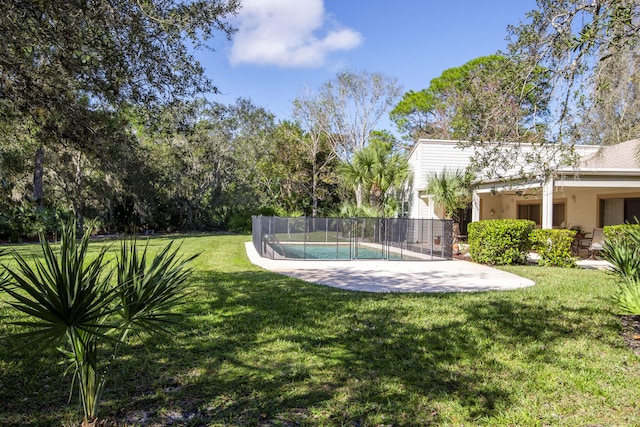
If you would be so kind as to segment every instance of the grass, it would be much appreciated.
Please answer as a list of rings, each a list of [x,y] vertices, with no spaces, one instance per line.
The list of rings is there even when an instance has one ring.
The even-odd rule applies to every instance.
[[[535,280],[538,285],[517,291],[455,294],[376,294],[342,291],[267,272],[249,264],[243,250],[249,236],[179,236],[185,253],[203,252],[195,261],[194,292],[185,305],[175,309],[187,314],[183,323],[175,327],[171,339],[138,338],[134,346],[124,351],[108,379],[101,415],[129,425],[242,426],[342,425],[351,426],[403,425],[571,426],[580,425],[640,425],[640,358],[627,347],[621,337],[620,319],[612,313],[610,297],[615,288],[615,278],[602,271],[537,267],[511,267],[507,270]],[[0,347],[0,425],[76,425],[81,414],[75,394],[67,407],[69,378],[63,376],[55,352],[9,352],[21,343],[10,340]],[[16,316],[6,304],[0,305],[0,337],[16,330],[4,322]],[[151,249],[165,245],[168,237],[150,239]],[[20,251],[36,251],[36,246],[20,246]]]

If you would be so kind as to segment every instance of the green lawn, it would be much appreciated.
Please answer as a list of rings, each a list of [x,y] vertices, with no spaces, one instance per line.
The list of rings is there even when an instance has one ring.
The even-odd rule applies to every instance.
[[[537,281],[537,286],[517,291],[457,294],[373,294],[342,291],[267,272],[248,263],[243,246],[250,236],[181,236],[184,253],[203,252],[195,262],[194,293],[180,310],[187,314],[184,323],[174,328],[171,338],[141,338],[113,365],[100,415],[135,425],[242,425],[251,426],[336,425],[359,426],[397,425],[516,426],[640,425],[640,358],[623,343],[619,318],[612,314],[609,297],[615,286],[614,278],[602,271],[532,267],[509,267],[510,271]],[[67,406],[70,377],[63,377],[55,351],[11,352],[21,341],[7,339],[0,348],[0,424],[8,426],[39,425],[73,425],[82,417],[76,394]],[[4,323],[15,315],[7,305],[0,305],[0,336],[16,330]],[[153,248],[165,245],[166,236],[151,239]],[[37,246],[19,246],[21,252],[35,251]]]

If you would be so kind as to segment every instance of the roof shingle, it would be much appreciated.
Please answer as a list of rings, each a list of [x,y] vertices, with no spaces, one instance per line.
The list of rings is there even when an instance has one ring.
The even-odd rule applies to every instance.
[[[592,169],[596,168],[607,169],[640,169],[640,139],[636,139],[613,145],[601,147],[596,153],[587,155],[581,158],[579,164],[579,169]]]

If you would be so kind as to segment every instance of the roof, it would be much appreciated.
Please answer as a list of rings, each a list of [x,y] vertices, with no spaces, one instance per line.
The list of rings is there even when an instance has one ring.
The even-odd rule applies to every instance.
[[[565,177],[570,176],[576,177],[589,175],[598,176],[618,176],[623,179],[630,177],[640,177],[640,138],[609,146],[585,145],[577,145],[573,147],[579,158],[577,165],[561,167],[556,170],[558,174]],[[425,161],[416,163],[421,173],[426,170],[439,170],[445,165],[450,167],[462,161],[466,164],[474,152],[472,148],[463,149],[458,145],[460,141],[436,140],[428,140],[422,139],[415,144],[410,153],[412,157],[416,157],[421,150],[428,150]],[[544,148],[549,149],[552,156],[556,145],[550,144],[541,146],[527,143],[506,143],[505,148],[516,149],[515,156],[526,155],[528,151]],[[477,177],[477,181],[486,184],[501,182],[511,179],[517,179],[521,171],[507,170],[502,173],[500,178]],[[417,178],[415,184],[416,188],[424,190],[426,175]],[[526,156],[521,161],[526,172],[529,170]]]
[[[602,146],[597,152],[582,157],[579,162],[578,169],[640,169],[640,139],[635,139],[625,142],[608,146]]]

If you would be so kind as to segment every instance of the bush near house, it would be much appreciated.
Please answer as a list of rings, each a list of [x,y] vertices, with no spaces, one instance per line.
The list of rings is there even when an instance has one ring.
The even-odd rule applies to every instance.
[[[532,247],[540,256],[539,265],[547,266],[568,267],[575,267],[575,260],[571,253],[571,244],[576,233],[576,230],[556,229],[534,229],[530,235]]]
[[[531,247],[529,236],[535,225],[534,221],[509,219],[495,219],[475,222],[468,225],[468,236],[470,255],[473,261],[485,264],[496,265],[523,264]]]
[[[622,224],[618,225],[605,226],[603,229],[603,233],[607,241],[611,243],[620,239],[628,239],[630,235],[640,229],[640,224]]]

